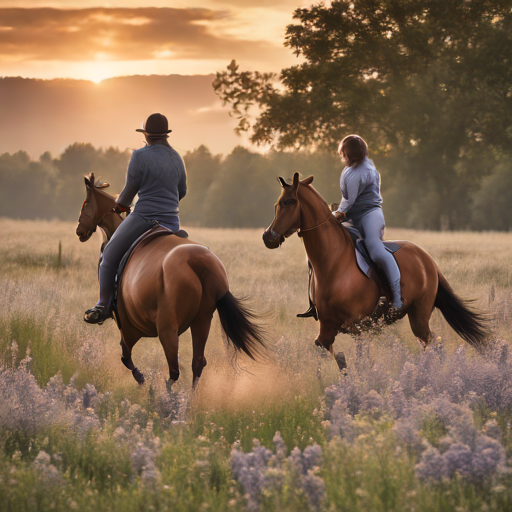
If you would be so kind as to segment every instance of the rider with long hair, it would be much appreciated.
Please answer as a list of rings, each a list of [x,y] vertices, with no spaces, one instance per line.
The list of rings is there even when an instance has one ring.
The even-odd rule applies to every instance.
[[[97,305],[85,312],[84,320],[89,323],[100,323],[112,316],[112,304],[117,270],[123,256],[137,238],[150,229],[157,222],[173,231],[179,230],[178,204],[187,192],[185,166],[180,156],[167,142],[169,132],[167,119],[164,115],[156,113],[149,116],[142,128],[135,130],[145,135],[146,146],[133,152],[127,171],[125,186],[116,201],[115,212],[130,212],[130,206],[137,193],[139,198],[134,209],[120,225],[104,249],[102,261],[99,270],[100,297]]]
[[[390,313],[398,315],[403,311],[405,303],[401,296],[400,271],[394,257],[385,247],[382,240],[384,234],[385,222],[381,205],[383,200],[380,191],[380,176],[372,160],[368,159],[368,147],[365,141],[358,135],[348,135],[339,143],[338,154],[346,165],[341,174],[340,181],[340,186],[342,197],[338,210],[332,213],[341,222],[349,219],[354,226],[362,235],[371,258],[376,263],[382,268],[388,280],[392,292]],[[305,317],[312,316],[316,318],[316,309],[310,300],[310,307],[308,311],[296,316]]]

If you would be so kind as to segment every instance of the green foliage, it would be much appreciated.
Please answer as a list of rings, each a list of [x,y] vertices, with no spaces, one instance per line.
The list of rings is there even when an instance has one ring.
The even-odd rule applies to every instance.
[[[218,178],[221,166],[221,155],[213,156],[205,146],[201,145],[200,147],[184,155],[187,173],[187,196],[180,204],[180,212],[182,217],[187,219],[187,225],[204,225],[206,220],[203,207],[205,202],[208,191],[213,182]]]
[[[313,175],[315,179],[313,185],[329,203],[340,201],[339,178],[342,166],[335,151],[318,150],[282,151],[272,150],[263,155],[241,147],[235,148],[228,156],[214,155],[204,145],[184,155],[188,179],[188,193],[180,204],[181,223],[187,226],[228,227],[237,228],[268,226],[272,220],[275,202],[280,190],[276,180],[277,175],[291,181],[294,172],[299,172],[303,178]],[[429,160],[416,161],[413,157],[404,158],[395,153],[372,155],[382,176],[383,206],[387,225],[426,229],[448,228],[510,230],[512,216],[510,192],[512,188],[512,170],[506,157],[476,152],[464,154],[456,163],[457,187],[458,195],[450,204],[450,215],[441,213],[444,203],[435,180],[429,178]],[[48,152],[33,162],[25,152],[0,155],[0,216],[19,218],[59,218],[65,220],[76,220],[85,195],[83,176],[92,170],[110,183],[109,193],[116,194],[122,189],[129,153],[110,148],[105,150],[82,144],[73,144],[59,158],[53,158]],[[5,262],[31,267],[39,266],[61,268],[72,264],[56,245],[55,251],[47,254],[28,254],[10,253],[5,255]],[[414,167],[415,172],[407,172]]]
[[[245,410],[238,410],[236,414],[224,411],[212,412],[196,412],[192,426],[192,432],[197,436],[201,435],[216,441],[225,440],[230,447],[237,440],[244,451],[251,451],[253,439],[259,439],[263,445],[271,447],[276,431],[280,432],[284,441],[287,446],[303,449],[313,442],[322,443],[325,439],[325,433],[322,425],[323,417],[320,402],[317,397],[307,396],[298,396],[292,401],[278,401],[272,404],[263,406],[254,406]]]
[[[510,152],[512,148],[512,69],[510,65],[512,50],[512,14],[509,1],[474,0],[465,2],[440,0],[364,0],[356,2],[342,0],[295,10],[294,18],[298,23],[287,27],[285,45],[305,61],[280,72],[281,87],[272,85],[272,76],[241,72],[233,62],[226,72],[218,72],[214,88],[223,101],[232,105],[232,113],[240,118],[239,130],[249,130],[249,108],[255,103],[262,109],[252,129],[252,142],[275,144],[279,147],[334,147],[345,134],[358,133],[369,142],[371,154],[389,159],[384,169],[394,180],[393,201],[400,203],[404,212],[396,215],[403,227],[413,217],[416,227],[466,229],[470,216],[469,199],[491,167],[478,165],[482,160],[488,164],[495,151]],[[421,222],[420,217],[426,214],[429,220]]]
[[[65,220],[77,220],[80,206],[85,198],[83,176],[91,172],[95,173],[97,177],[108,176],[113,192],[119,192],[123,186],[125,174],[130,155],[128,151],[120,151],[114,148],[96,149],[90,144],[75,143],[67,148],[59,158],[53,158],[49,152],[45,152],[37,161],[31,161],[29,155],[21,151],[12,155],[6,153],[0,156],[0,216],[5,216],[24,219],[38,218],[49,219],[56,217]]]
[[[271,223],[273,216],[273,206],[276,195],[276,187],[268,175],[265,158],[261,154],[253,153],[242,147],[236,147],[223,163],[222,170],[218,179],[213,182],[206,197],[204,207],[208,213],[205,217],[205,225],[209,227],[261,227]]]
[[[484,178],[480,188],[474,197],[474,208],[472,214],[472,224],[475,229],[488,229],[510,231],[512,228],[512,168],[511,163],[503,160],[496,168],[492,174]]]

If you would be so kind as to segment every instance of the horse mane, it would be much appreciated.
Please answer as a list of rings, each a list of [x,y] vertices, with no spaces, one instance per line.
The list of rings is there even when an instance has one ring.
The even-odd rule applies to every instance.
[[[318,191],[309,183],[306,185],[302,185],[299,188],[299,192],[301,187],[306,188],[312,192],[316,199],[317,199],[330,211],[331,211],[328,203]],[[340,228],[340,233],[344,238],[347,243],[353,244],[352,238],[346,228],[339,222],[335,220],[333,216],[333,219]]]
[[[313,192],[313,193],[320,201],[322,203],[330,210],[328,203],[326,201],[320,193],[309,183],[310,184],[305,185],[301,185],[301,187],[304,187]],[[299,189],[300,191],[300,186]]]

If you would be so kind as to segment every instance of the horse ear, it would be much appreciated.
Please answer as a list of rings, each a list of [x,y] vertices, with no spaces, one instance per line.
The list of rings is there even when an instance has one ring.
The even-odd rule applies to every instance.
[[[294,188],[298,188],[300,182],[299,179],[299,173],[297,172],[295,172],[293,176],[293,180],[292,184]]]
[[[303,185],[308,185],[312,183],[314,178],[314,176],[308,176],[310,177],[306,178],[300,182],[302,186]]]
[[[94,186],[94,183],[90,181],[90,176],[84,176],[84,181],[87,189]]]
[[[277,178],[280,184],[283,188],[286,188],[290,186],[282,177],[279,177]]]

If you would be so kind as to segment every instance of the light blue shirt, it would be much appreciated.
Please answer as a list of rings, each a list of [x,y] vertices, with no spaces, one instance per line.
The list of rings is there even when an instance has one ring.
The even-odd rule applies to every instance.
[[[367,156],[362,163],[343,168],[340,178],[340,188],[342,196],[338,211],[345,213],[348,219],[357,220],[370,211],[376,208],[381,208],[382,200],[380,192],[380,175],[370,159]]]

